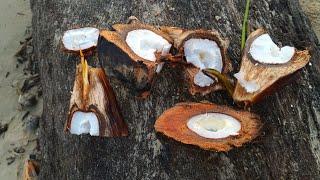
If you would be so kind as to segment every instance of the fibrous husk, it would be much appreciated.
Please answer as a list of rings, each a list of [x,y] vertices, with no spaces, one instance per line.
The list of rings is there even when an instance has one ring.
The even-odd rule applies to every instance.
[[[243,52],[241,65],[240,72],[244,74],[244,79],[249,82],[253,82],[259,86],[259,88],[256,92],[249,93],[240,85],[239,81],[237,82],[233,96],[234,101],[243,102],[247,104],[252,104],[257,102],[262,99],[265,95],[270,93],[278,88],[279,84],[276,82],[280,82],[289,75],[302,68],[309,62],[310,58],[309,51],[307,50],[300,51],[296,50],[294,55],[290,61],[286,63],[282,64],[266,64],[260,63],[254,60],[251,56],[249,52],[250,47],[252,43],[255,39],[261,35],[267,32],[263,29],[258,29],[251,33],[248,38],[246,42],[245,48]]]
[[[84,82],[83,77],[82,69],[81,65],[78,65],[72,94],[70,101],[70,107],[67,121],[65,127],[65,131],[69,131],[71,127],[71,121],[74,113],[78,111],[83,112],[93,112],[97,116],[99,123],[99,136],[105,137],[128,136],[128,130],[127,126],[122,117],[116,98],[105,73],[103,68],[93,68],[89,66],[87,68],[87,72],[88,83]],[[88,86],[85,85],[88,84]]]
[[[38,179],[38,176],[40,171],[40,167],[39,162],[38,162],[34,160],[29,159],[25,161],[23,174],[22,176],[23,180],[34,180]]]
[[[215,30],[205,30],[201,29],[195,30],[189,30],[183,29],[176,27],[168,27],[164,26],[160,28],[163,32],[168,34],[174,41],[174,46],[178,51],[178,56],[184,55],[184,43],[188,40],[194,38],[203,39],[207,39],[216,42],[221,51],[222,60],[223,62],[223,67],[221,73],[226,74],[232,70],[232,65],[230,60],[227,54],[227,49],[229,45],[229,40],[222,38],[220,34]],[[212,85],[205,87],[201,87],[194,84],[194,76],[198,73],[200,69],[190,64],[185,68],[186,72],[186,79],[189,85],[189,90],[192,95],[199,93],[202,95],[204,95],[214,91],[224,89],[224,88],[218,80],[217,78],[213,79],[216,81]]]
[[[118,79],[122,80],[128,84],[128,87],[134,90],[140,94],[150,89],[153,79],[156,73],[157,67],[160,62],[156,61],[151,61],[138,56],[133,51],[126,42],[126,37],[129,32],[135,30],[142,29],[149,30],[162,37],[166,40],[171,44],[173,43],[172,39],[167,35],[158,29],[150,25],[140,23],[138,20],[134,20],[126,24],[116,24],[112,26],[115,31],[109,31],[105,30],[101,31],[100,35],[101,37],[98,44],[98,48],[99,58],[103,60],[111,67],[112,72],[116,75]]]
[[[262,126],[260,120],[258,116],[249,112],[243,111],[237,111],[233,109],[229,108],[225,106],[221,106],[210,103],[180,103],[175,106],[165,111],[156,121],[155,126],[156,131],[162,133],[167,136],[185,144],[195,145],[203,149],[215,151],[228,151],[234,147],[240,147],[244,144],[252,140],[257,137]],[[241,123],[241,129],[238,135],[234,136],[229,136],[225,138],[219,139],[211,139],[202,137],[192,131],[187,127],[187,123],[191,117],[201,114],[205,114],[206,113],[219,113],[228,115],[236,119]]]

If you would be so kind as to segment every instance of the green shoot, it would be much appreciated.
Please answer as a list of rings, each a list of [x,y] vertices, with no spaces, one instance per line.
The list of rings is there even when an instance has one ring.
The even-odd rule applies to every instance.
[[[230,79],[225,75],[220,73],[220,72],[214,69],[206,69],[202,70],[204,74],[205,74],[211,78],[213,79],[218,78],[218,82],[219,81],[223,84],[227,91],[230,95],[232,97],[234,89],[234,86]]]
[[[241,49],[242,51],[245,45],[246,39],[246,34],[248,30],[247,27],[248,27],[247,22],[249,13],[250,1],[251,0],[247,0],[246,3],[245,11],[242,27],[241,42]]]

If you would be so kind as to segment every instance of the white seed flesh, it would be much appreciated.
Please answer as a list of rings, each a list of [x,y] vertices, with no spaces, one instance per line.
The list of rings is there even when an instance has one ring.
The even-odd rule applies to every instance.
[[[245,78],[245,74],[243,72],[239,71],[238,73],[234,74],[234,76],[238,81],[241,86],[249,93],[253,93],[259,90],[260,89],[260,85],[255,81],[247,81]]]
[[[223,67],[223,63],[222,59],[221,50],[215,41],[210,40],[206,39],[197,39],[193,38],[188,40],[184,43],[184,54],[188,63],[192,63],[195,66],[201,69],[211,68],[221,72]]]
[[[171,47],[171,44],[165,39],[159,35],[149,30],[143,29],[138,29],[136,30],[131,31],[127,34],[126,41],[126,42],[131,49],[132,49],[134,53],[138,55],[138,56],[150,61],[156,61],[156,58],[155,54],[156,52],[160,52],[162,56],[168,54]]]
[[[69,30],[64,33],[62,41],[65,48],[72,51],[76,51],[88,49],[92,47],[93,47],[97,46],[99,35],[99,29],[91,27],[83,27],[85,28],[73,29]]]
[[[194,77],[194,84],[198,85],[196,86],[204,87],[209,86],[214,83],[214,80],[206,75],[200,70]]]
[[[238,120],[231,116],[225,114],[217,113],[204,113],[206,114],[202,114],[191,117],[187,123],[187,127],[192,131],[199,135],[200,136],[205,138],[216,139],[225,138],[231,136],[238,135],[241,128],[241,124]]]
[[[70,133],[73,134],[79,135],[82,134],[89,134],[92,136],[99,136],[99,122],[97,116],[92,112],[84,112],[78,111],[73,114],[71,121]]]
[[[285,46],[281,48],[280,48],[274,43],[269,35],[270,34],[263,34],[256,38],[252,43],[250,47],[249,53],[250,53],[253,59],[261,63],[272,64],[282,64],[286,63],[291,60],[295,53],[295,47]]]

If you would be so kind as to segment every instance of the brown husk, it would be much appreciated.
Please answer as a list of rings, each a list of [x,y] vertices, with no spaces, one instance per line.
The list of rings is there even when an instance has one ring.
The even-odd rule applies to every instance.
[[[87,92],[83,93],[83,89],[82,70],[81,65],[78,65],[72,94],[70,101],[70,107],[67,121],[65,125],[65,131],[69,131],[71,124],[72,117],[74,112],[78,111],[87,112],[93,112],[97,116],[99,123],[99,136],[105,137],[128,136],[128,130],[127,126],[124,121],[119,108],[116,98],[105,73],[103,68],[93,68],[88,65],[88,74],[89,86]],[[83,96],[83,94],[87,94],[87,96]]]
[[[86,56],[90,56],[96,53],[96,46],[92,46],[92,47],[82,50],[82,53]],[[70,53],[77,56],[80,56],[80,51],[76,51],[67,49],[64,47],[62,42],[61,41],[61,46],[60,50],[66,53]]]
[[[155,128],[157,132],[160,132],[167,136],[185,144],[195,145],[203,149],[215,151],[228,151],[235,147],[240,147],[244,144],[252,140],[257,137],[262,126],[260,120],[258,116],[249,112],[243,111],[237,111],[233,109],[229,108],[225,106],[221,106],[210,103],[180,103],[171,108],[165,111],[157,120],[155,124]],[[196,115],[213,112],[229,115],[233,117],[238,120],[241,124],[241,129],[238,136],[230,136],[226,138],[218,139],[211,139],[202,137],[192,131],[187,127],[187,123],[190,118]]]
[[[263,29],[258,29],[251,33],[248,38],[246,42],[245,48],[243,52],[241,66],[240,71],[246,74],[244,78],[248,81],[256,81],[256,83],[260,85],[260,89],[253,93],[249,93],[237,82],[233,96],[233,100],[240,102],[245,102],[245,104],[252,104],[257,102],[263,99],[266,95],[271,93],[277,89],[282,84],[276,83],[284,80],[289,75],[302,68],[309,62],[310,58],[309,51],[307,50],[300,51],[296,50],[293,58],[288,62],[284,64],[263,64],[258,62],[253,59],[249,53],[250,47],[252,43],[255,39],[261,35],[267,32]]]
[[[24,180],[34,180],[38,179],[38,175],[40,171],[40,167],[39,162],[38,162],[34,160],[26,160],[24,166],[24,168],[22,178]]]
[[[185,77],[189,85],[189,92],[193,95],[199,93],[204,96],[205,95],[215,91],[224,89],[224,86],[219,82],[218,84],[218,79],[216,78],[214,78],[214,82],[215,81],[212,85],[204,87],[201,87],[195,84],[194,83],[194,76],[198,73],[200,69],[192,65],[187,65],[185,69]]]
[[[141,57],[134,53],[132,49],[127,45],[126,40],[127,33],[133,30],[142,29],[149,30],[161,36],[165,39],[172,44],[173,42],[169,36],[158,29],[150,25],[140,23],[137,19],[129,22],[129,24],[116,24],[112,26],[115,31],[111,31],[103,30],[100,33],[101,38],[98,44],[98,51],[100,59],[106,59],[106,63],[108,63],[114,72],[118,77],[120,79],[128,82],[128,87],[133,89],[139,92],[139,94],[149,90],[151,86],[153,78],[156,73],[156,68],[159,62],[157,61],[155,62],[147,60]]]
[[[222,74],[226,74],[232,70],[232,64],[227,54],[227,49],[229,45],[229,40],[223,39],[219,33],[215,30],[205,30],[201,29],[195,30],[187,30],[176,27],[170,27],[162,26],[161,29],[163,32],[168,34],[174,41],[174,46],[178,51],[178,55],[184,54],[184,50],[183,46],[185,42],[190,39],[195,38],[207,39],[215,41],[218,45],[221,50],[223,65]],[[224,89],[224,86],[220,83],[216,77],[215,82],[211,86],[205,87],[201,87],[194,84],[194,77],[200,69],[192,65],[186,67],[186,79],[189,85],[189,92],[193,95],[200,93],[201,95],[205,95],[211,92],[218,90]]]

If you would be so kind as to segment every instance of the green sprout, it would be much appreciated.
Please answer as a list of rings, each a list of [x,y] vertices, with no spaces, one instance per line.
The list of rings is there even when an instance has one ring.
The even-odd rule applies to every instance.
[[[247,23],[249,11],[250,4],[250,0],[247,0],[246,3],[245,11],[242,27],[241,42],[241,49],[242,51],[245,45],[246,37],[246,33],[248,32]]]
[[[214,69],[205,69],[201,71],[208,76],[213,79],[217,78],[218,80],[218,81],[222,82],[223,86],[225,87],[227,91],[230,95],[232,97],[234,90],[234,86],[232,82],[226,75],[222,74],[218,71]]]

